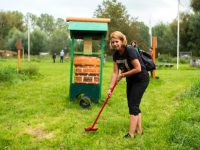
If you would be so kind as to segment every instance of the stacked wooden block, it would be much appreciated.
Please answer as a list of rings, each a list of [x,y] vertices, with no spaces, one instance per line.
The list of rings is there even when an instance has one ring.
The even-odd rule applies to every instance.
[[[74,83],[78,83],[91,84],[99,84],[100,76],[100,58],[96,57],[86,56],[75,56],[74,59],[74,70],[75,74],[74,79]]]

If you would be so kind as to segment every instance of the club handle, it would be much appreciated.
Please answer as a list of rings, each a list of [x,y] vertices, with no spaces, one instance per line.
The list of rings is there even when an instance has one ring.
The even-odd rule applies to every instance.
[[[112,93],[116,86],[118,82],[117,80],[114,85],[111,89],[111,93]]]

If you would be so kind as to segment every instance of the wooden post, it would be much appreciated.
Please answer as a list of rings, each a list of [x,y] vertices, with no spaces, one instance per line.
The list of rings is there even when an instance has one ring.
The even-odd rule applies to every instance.
[[[151,52],[153,60],[156,65],[156,53],[157,43],[157,39],[154,35],[152,38],[152,54]],[[156,76],[156,70],[152,70],[152,78],[154,78],[155,80]]]
[[[24,62],[24,48],[23,47],[22,51],[23,49],[22,56]]]
[[[84,47],[83,52],[86,53],[92,53],[92,38],[90,37],[84,37]]]
[[[66,20],[67,22],[71,21],[84,22],[98,22],[109,23],[112,21],[108,18],[87,18],[73,17],[67,17]]]
[[[17,70],[17,74],[19,72],[20,64],[20,49],[18,49],[18,57]]]
[[[16,43],[16,47],[18,51],[18,55],[17,68],[17,74],[19,72],[20,64],[20,56],[21,44],[21,40],[19,36]]]

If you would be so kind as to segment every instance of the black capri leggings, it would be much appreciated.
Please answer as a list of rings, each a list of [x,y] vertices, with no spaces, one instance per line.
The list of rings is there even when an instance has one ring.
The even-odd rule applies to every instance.
[[[142,81],[134,83],[135,82],[127,82],[127,97],[129,110],[129,114],[133,115],[137,115],[142,112],[141,111],[140,108],[139,108],[142,97],[149,83],[149,80],[145,81]]]

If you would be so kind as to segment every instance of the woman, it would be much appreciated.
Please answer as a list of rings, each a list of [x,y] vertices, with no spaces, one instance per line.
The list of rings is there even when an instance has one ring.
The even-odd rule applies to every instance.
[[[131,41],[130,45],[134,47],[135,50],[139,51],[139,49],[137,45],[137,43],[134,39],[133,41]]]
[[[134,47],[135,48],[137,48],[137,43],[134,39],[133,41],[131,41],[130,45]]]
[[[142,128],[141,121],[142,123],[141,117],[141,113],[140,108],[139,108],[142,96],[149,83],[149,76],[141,59],[138,52],[134,50],[132,46],[127,46],[127,42],[126,37],[125,35],[118,31],[116,31],[110,34],[110,48],[115,50],[115,52],[113,55],[114,66],[113,67],[113,72],[109,90],[108,91],[108,95],[111,96],[111,90],[116,82],[117,82],[123,78],[126,77],[126,85],[127,83],[126,90],[128,103],[130,118],[130,124],[129,131],[124,137],[128,138],[129,137],[134,138],[135,132],[139,133],[137,134],[142,134]],[[121,70],[121,73],[119,73],[119,70]]]

